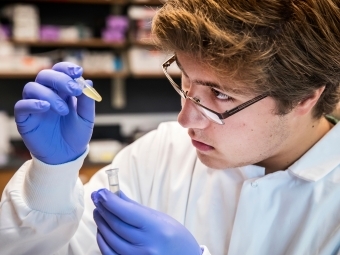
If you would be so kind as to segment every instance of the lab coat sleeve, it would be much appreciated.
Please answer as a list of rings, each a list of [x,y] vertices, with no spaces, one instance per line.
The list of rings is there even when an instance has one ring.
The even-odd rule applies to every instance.
[[[77,230],[84,209],[83,202],[83,186],[78,177],[78,173],[88,152],[88,149],[84,154],[74,161],[59,165],[48,165],[34,158],[26,162],[15,174],[6,187],[1,197],[0,210],[0,254],[12,255],[29,254],[39,255],[56,254],[63,254],[59,252],[68,246],[68,252],[64,254],[75,254],[69,246],[70,240]]]

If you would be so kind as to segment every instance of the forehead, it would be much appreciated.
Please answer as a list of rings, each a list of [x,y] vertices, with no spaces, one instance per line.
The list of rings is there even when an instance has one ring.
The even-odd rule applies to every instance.
[[[175,57],[175,61],[185,76],[187,76],[193,84],[199,84],[214,87],[226,92],[233,93],[239,95],[249,96],[254,94],[248,84],[243,83],[232,77],[232,75],[228,76],[225,75],[223,76],[215,71],[213,69],[207,62],[196,57],[194,57],[184,53],[176,53]]]

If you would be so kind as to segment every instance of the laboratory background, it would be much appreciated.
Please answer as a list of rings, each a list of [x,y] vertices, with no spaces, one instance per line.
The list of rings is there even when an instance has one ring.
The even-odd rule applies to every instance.
[[[98,170],[112,161],[113,157],[125,146],[150,130],[154,129],[161,121],[176,120],[180,107],[180,98],[163,74],[161,65],[170,54],[156,49],[153,45],[150,36],[151,20],[157,9],[163,5],[160,0],[39,0],[5,1],[1,0],[0,5],[0,166],[0,194],[15,171],[27,160],[31,158],[17,131],[13,114],[14,104],[22,98],[22,89],[27,82],[34,81],[36,75],[40,70],[52,67],[56,62],[65,61],[76,63],[84,68],[83,78],[92,80],[95,88],[103,98],[101,102],[96,102],[96,115],[94,131],[90,144],[91,148],[79,175],[84,183]],[[170,71],[175,80],[179,81],[180,73],[177,68]]]

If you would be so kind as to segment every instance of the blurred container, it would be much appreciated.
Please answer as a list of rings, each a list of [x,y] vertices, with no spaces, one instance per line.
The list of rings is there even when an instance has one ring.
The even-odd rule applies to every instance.
[[[128,10],[128,15],[131,21],[131,32],[130,36],[132,41],[145,43],[149,43],[151,38],[151,29],[152,19],[156,13],[156,9],[153,9],[149,7],[139,6],[131,6]]]
[[[64,27],[60,27],[60,31],[59,38],[61,41],[78,41],[80,38],[79,30],[78,30],[77,26],[62,26]]]
[[[7,56],[11,56],[15,54],[15,48],[13,44],[7,41],[0,41],[0,57]]]
[[[0,111],[0,166],[6,165],[8,163],[10,148],[10,144],[9,125],[9,118],[6,112],[4,111]]]
[[[40,21],[38,8],[34,5],[24,4],[16,4],[12,6],[13,10],[12,14],[13,30],[13,38],[20,40],[39,40],[39,33]]]
[[[1,24],[0,25],[0,41],[3,40],[8,40],[10,37],[10,30],[9,26]]]
[[[32,56],[28,55],[28,50],[27,46],[15,46],[11,43],[7,41],[0,41],[0,73],[13,72],[19,71],[24,72],[37,72],[43,69],[52,67],[52,62],[51,58],[44,56]]]
[[[129,24],[128,18],[124,16],[121,16],[111,15],[107,17],[106,22],[106,26],[107,27],[102,30],[102,38],[104,41],[115,42],[125,42],[126,40],[126,36]]]
[[[93,163],[111,163],[113,159],[116,155],[123,147],[122,143],[118,141],[114,140],[103,140],[99,141],[91,141],[90,144],[90,150],[88,156],[89,160]]]
[[[60,37],[60,28],[56,26],[50,25],[42,25],[40,29],[40,39],[43,41],[58,41]]]
[[[123,32],[127,31],[129,22],[128,18],[125,16],[113,15],[109,15],[106,20],[106,27],[109,28],[116,29],[122,32]]]
[[[82,66],[85,72],[99,72],[110,73],[114,71],[115,67],[115,57],[112,52],[106,51],[101,52],[97,52],[91,51],[93,52],[89,52],[85,51],[82,57]]]
[[[141,47],[132,47],[128,52],[128,58],[130,66],[131,73],[135,75],[162,75],[163,73],[162,69],[162,65],[166,60],[169,56],[165,53],[161,51],[156,50],[152,50]],[[181,73],[179,68],[175,65],[171,65],[168,69],[168,73],[173,75],[177,75],[177,76]]]
[[[103,41],[110,42],[115,42],[122,43],[126,41],[126,37],[125,34],[120,32],[113,29],[104,29],[102,32],[102,37]]]
[[[16,56],[6,56],[1,58],[0,65],[0,73],[3,72],[17,72],[15,71],[29,73],[31,72],[34,73],[38,72],[43,69],[50,68],[51,68],[52,64],[52,63],[51,59],[47,57],[25,56],[20,56],[14,55]]]

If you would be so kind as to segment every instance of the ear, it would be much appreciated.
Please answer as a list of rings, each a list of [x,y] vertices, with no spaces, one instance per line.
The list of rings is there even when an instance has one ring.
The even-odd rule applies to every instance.
[[[295,108],[296,113],[300,115],[304,115],[312,111],[313,107],[315,106],[322,94],[325,89],[325,86],[324,86],[315,90],[313,94],[299,102]]]

